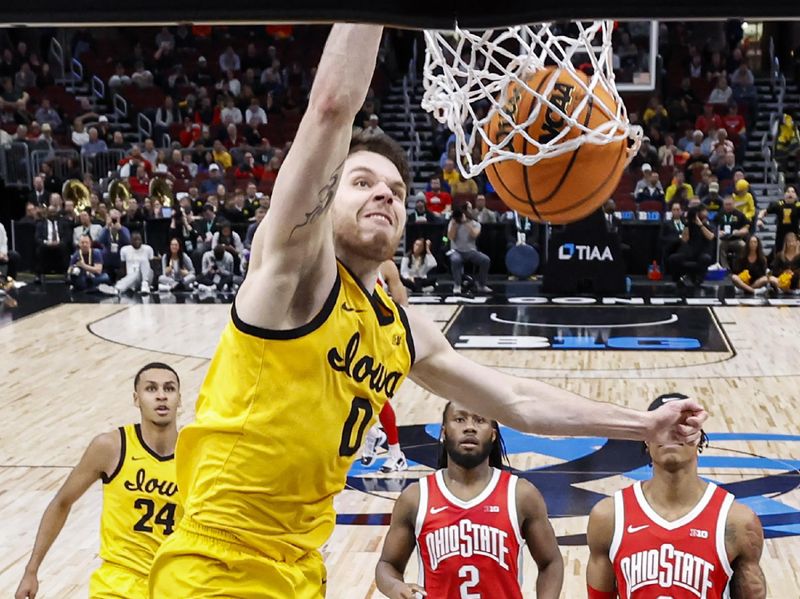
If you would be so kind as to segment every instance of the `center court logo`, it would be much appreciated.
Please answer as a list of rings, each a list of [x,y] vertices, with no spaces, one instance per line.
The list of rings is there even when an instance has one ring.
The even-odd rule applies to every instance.
[[[566,243],[559,246],[558,255],[559,260],[570,260],[574,258],[581,261],[613,261],[613,256],[609,246],[601,246],[578,245],[571,243]]]

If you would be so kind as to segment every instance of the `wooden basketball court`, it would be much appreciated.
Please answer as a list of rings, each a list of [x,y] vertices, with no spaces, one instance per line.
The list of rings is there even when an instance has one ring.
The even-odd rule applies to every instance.
[[[156,360],[171,363],[182,377],[183,405],[179,425],[192,420],[194,402],[219,333],[229,315],[229,306],[218,304],[63,304],[0,327],[2,393],[0,397],[0,500],[0,597],[12,596],[32,546],[38,522],[44,508],[94,435],[139,418],[131,399],[133,374],[145,362]],[[471,358],[523,376],[537,377],[593,398],[643,408],[658,394],[677,390],[700,399],[712,415],[705,429],[712,434],[712,445],[701,461],[701,474],[720,483],[751,481],[746,500],[761,516],[769,537],[761,563],[769,583],[769,597],[784,599],[800,596],[800,441],[798,386],[800,379],[800,308],[717,307],[713,314],[724,332],[727,347],[721,351],[662,351],[466,350]],[[363,523],[338,526],[325,549],[329,575],[329,598],[354,599],[381,597],[373,584],[373,572],[386,530],[379,517],[392,511],[393,498],[403,482],[379,480],[417,477],[430,470],[414,462],[402,477],[369,474],[373,492],[346,490],[335,501],[340,514],[379,516],[350,521]],[[98,482],[74,508],[64,530],[47,557],[40,572],[40,599],[86,597],[90,573],[97,565],[101,487]],[[588,551],[579,538],[585,531],[587,515],[567,504],[547,506],[561,515],[552,519],[566,563],[563,598],[585,597],[584,577]],[[394,400],[400,426],[435,424],[440,421],[443,402],[408,381]],[[513,466],[527,471],[565,461],[537,448],[542,444],[530,437],[530,451],[522,440],[511,455]],[[603,496],[634,480],[611,469],[575,486]],[[417,306],[446,328],[460,307],[454,305]],[[527,556],[525,597],[534,597],[535,566]],[[414,559],[406,579],[416,578]]]

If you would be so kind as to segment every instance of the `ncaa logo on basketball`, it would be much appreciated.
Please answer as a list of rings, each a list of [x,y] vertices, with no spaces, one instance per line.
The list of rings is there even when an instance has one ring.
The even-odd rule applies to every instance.
[[[544,122],[542,126],[543,134],[539,136],[538,142],[542,143],[548,143],[557,137],[565,125],[565,121],[561,114],[566,114],[569,106],[572,101],[572,95],[574,86],[559,82],[555,84],[553,92],[549,97],[549,101],[552,105],[547,108],[545,115]],[[553,107],[559,110],[560,114],[554,112]]]
[[[569,260],[573,258],[583,261],[613,261],[613,256],[609,246],[604,246],[602,250],[598,246],[578,245],[571,243],[566,243],[559,246],[558,255],[559,260]]]

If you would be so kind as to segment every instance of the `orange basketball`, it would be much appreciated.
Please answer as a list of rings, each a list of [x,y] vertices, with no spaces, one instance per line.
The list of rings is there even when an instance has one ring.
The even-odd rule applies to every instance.
[[[617,186],[627,161],[627,139],[601,145],[585,143],[576,149],[557,156],[545,158],[528,167],[512,159],[491,164],[486,169],[487,177],[499,196],[509,208],[536,220],[560,224],[576,221],[589,215],[608,199]],[[555,67],[548,67],[534,73],[525,83],[536,91],[547,89],[552,78],[558,78],[548,96],[549,101],[586,127],[594,129],[611,120],[592,97],[579,112],[575,113],[586,92],[576,81],[575,75],[588,83],[589,78],[580,71],[575,73]],[[582,134],[580,130],[572,127],[555,111],[548,106],[543,108],[537,118],[528,128],[528,134],[537,141],[544,142],[557,136],[566,126],[568,130],[557,144]],[[526,121],[535,105],[536,97],[521,86],[511,83],[504,109],[518,123]],[[496,113],[486,127],[487,136],[497,144],[507,135],[510,125]],[[534,154],[540,150],[520,135],[515,135],[505,148],[524,155]],[[617,103],[601,81],[594,89],[594,93],[612,113],[616,111]],[[623,131],[612,129],[609,133],[619,134]],[[488,150],[484,142],[484,154]]]

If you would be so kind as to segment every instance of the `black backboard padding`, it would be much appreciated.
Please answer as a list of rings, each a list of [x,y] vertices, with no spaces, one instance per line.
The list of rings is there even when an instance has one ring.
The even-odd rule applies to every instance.
[[[800,18],[800,8],[796,0],[763,0],[759,2],[736,0],[673,0],[651,3],[640,0],[573,0],[562,2],[543,0],[478,2],[471,0],[341,0],[337,2],[318,0],[229,0],[222,5],[214,0],[137,0],[133,2],[121,2],[113,0],[19,0],[0,2],[0,24],[74,24],[202,22],[206,23],[279,22],[311,23],[349,20],[382,23],[389,25],[416,28],[451,28],[456,19],[462,27],[478,28],[539,21],[602,18],[627,19],[651,19]]]

